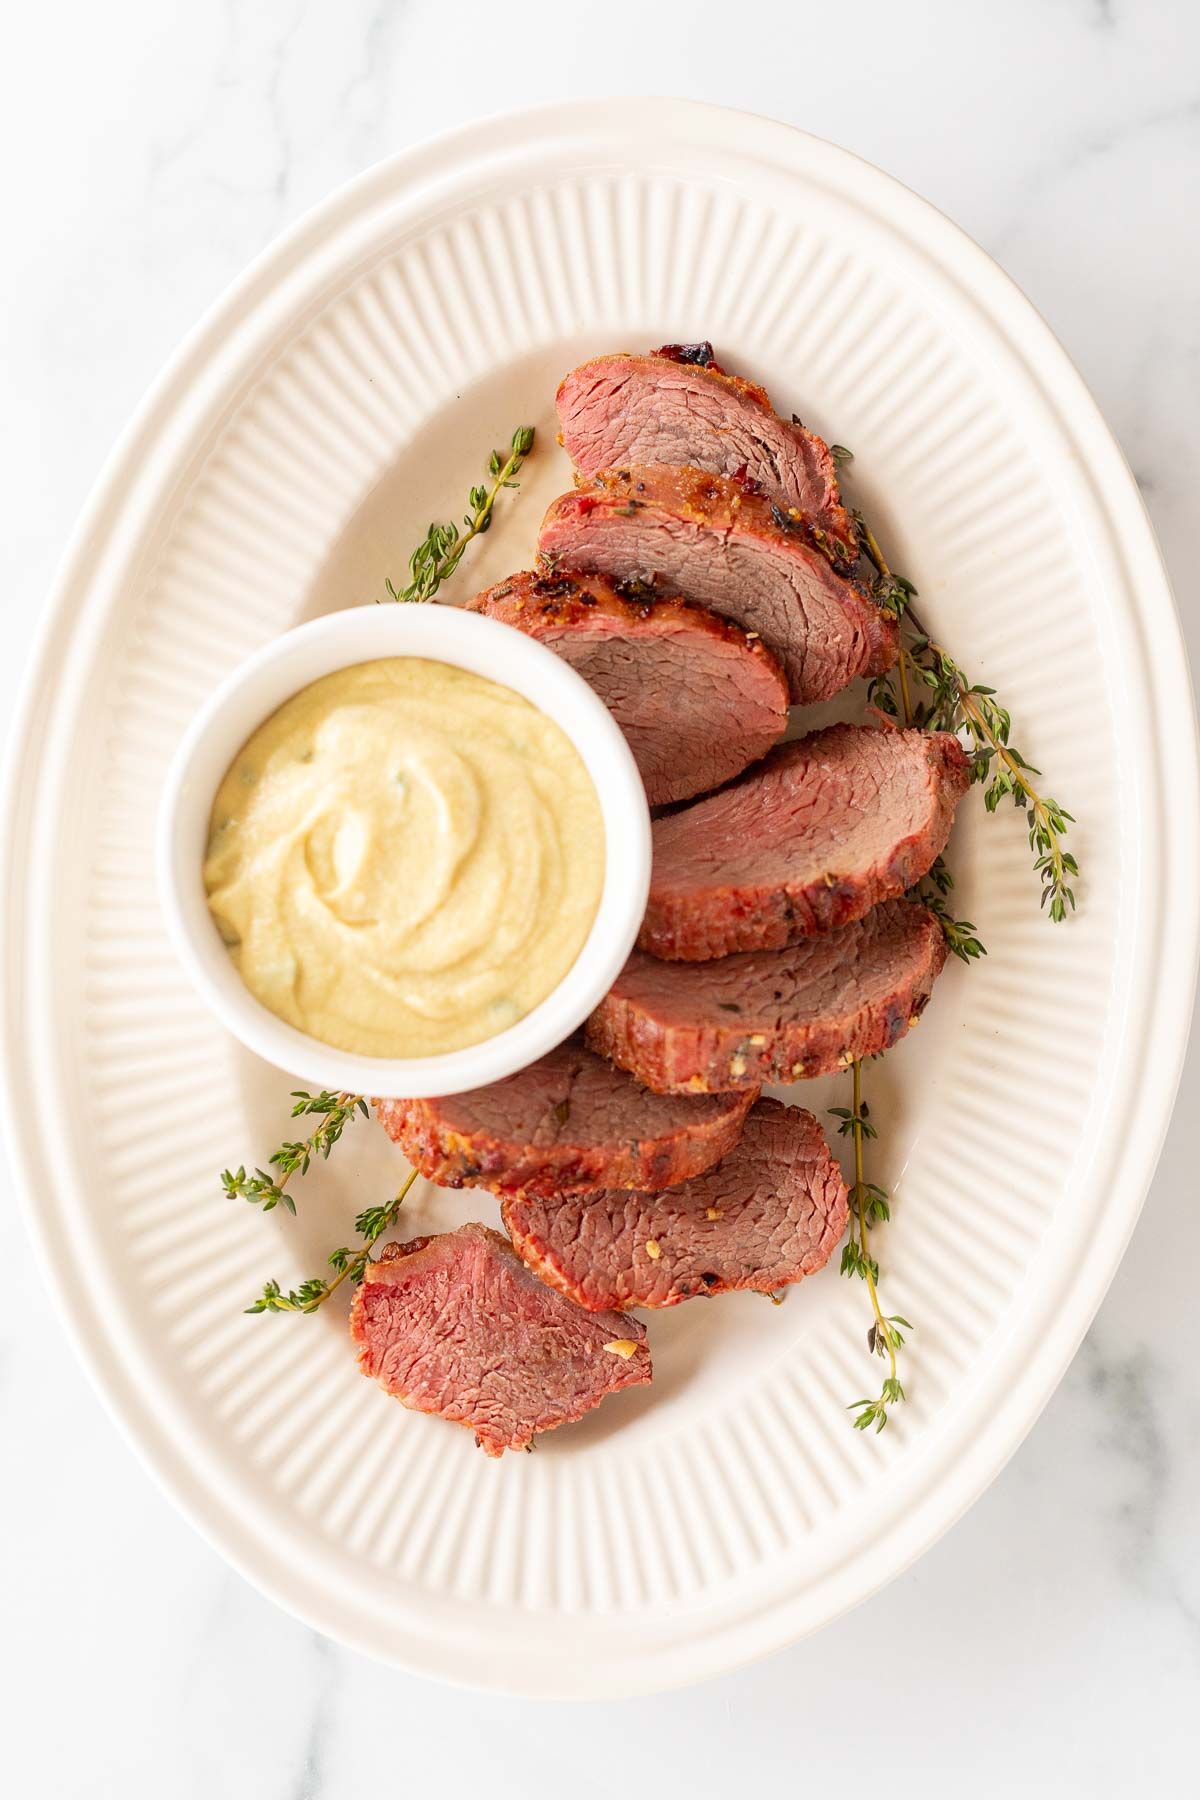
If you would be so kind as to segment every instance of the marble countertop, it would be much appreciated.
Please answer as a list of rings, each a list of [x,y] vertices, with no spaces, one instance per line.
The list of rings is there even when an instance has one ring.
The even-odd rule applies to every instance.
[[[1193,1047],[1175,1120],[1139,1230],[1083,1349],[1045,1414],[986,1498],[911,1572],[815,1640],[705,1688],[598,1709],[524,1705],[452,1692],[345,1653],[262,1600],[172,1511],[111,1424],[70,1353],[35,1272],[3,1169],[0,1247],[8,1277],[0,1330],[0,1578],[7,1791],[42,1796],[272,1796],[340,1800],[382,1780],[388,1792],[599,1793],[632,1770],[666,1798],[797,1779],[817,1792],[859,1792],[873,1780],[895,1800],[954,1793],[1106,1796],[1183,1790],[1193,1778],[1200,1677],[1200,1385],[1197,1381],[1195,1172],[1200,1160],[1200,1056]],[[753,42],[710,0],[642,6],[622,21],[543,0],[508,8],[418,0],[114,0],[104,8],[71,0],[10,21],[0,85],[4,225],[0,579],[6,643],[0,686],[7,716],[60,549],[110,444],[168,353],[229,280],[279,230],[362,166],[433,131],[524,102],[657,88],[767,112],[849,146],[934,200],[998,258],[1042,310],[1091,385],[1134,466],[1175,577],[1192,655],[1200,651],[1200,602],[1192,575],[1200,465],[1200,246],[1193,225],[1200,174],[1200,11],[1182,0],[1012,0],[1005,8],[943,0],[834,9],[804,0],[760,0]]]

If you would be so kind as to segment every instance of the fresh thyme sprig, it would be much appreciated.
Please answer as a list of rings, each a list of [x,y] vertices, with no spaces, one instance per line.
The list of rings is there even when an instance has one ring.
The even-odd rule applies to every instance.
[[[862,1093],[860,1061],[852,1063],[853,1107],[831,1109],[832,1115],[839,1119],[838,1134],[852,1137],[855,1179],[850,1192],[850,1228],[840,1264],[842,1275],[862,1278],[867,1286],[874,1317],[868,1332],[869,1351],[888,1358],[889,1372],[876,1399],[864,1398],[851,1403],[847,1410],[856,1411],[855,1428],[883,1430],[888,1421],[888,1408],[906,1399],[898,1374],[896,1354],[904,1342],[903,1332],[913,1330],[911,1324],[899,1315],[883,1316],[878,1295],[879,1265],[870,1252],[868,1234],[873,1225],[890,1219],[890,1198],[883,1189],[865,1179],[863,1142],[878,1136]]]
[[[882,1431],[888,1422],[888,1409],[907,1398],[898,1376],[897,1355],[913,1325],[900,1315],[884,1316],[878,1297],[879,1263],[869,1250],[868,1233],[873,1225],[891,1219],[890,1198],[885,1190],[865,1179],[863,1141],[878,1137],[862,1092],[861,1061],[852,1062],[853,1106],[832,1108],[840,1133],[853,1139],[855,1179],[850,1194],[850,1224],[840,1263],[841,1274],[866,1281],[874,1316],[867,1333],[868,1352],[888,1358],[889,1369],[877,1398],[859,1397],[846,1408],[855,1413],[855,1429]],[[987,954],[970,921],[954,919],[945,901],[954,886],[953,876],[941,855],[912,891],[937,917],[950,950],[966,962]],[[892,573],[865,519],[854,513],[863,547],[877,569],[876,599],[902,623],[916,591],[911,582]],[[907,727],[917,723],[910,694],[908,654],[901,637],[897,667],[897,689],[881,677],[871,684],[871,699]]]
[[[945,648],[930,636],[911,603],[918,593],[911,583],[892,573],[872,532],[860,513],[854,513],[862,547],[878,573],[873,591],[877,603],[898,618],[901,634],[896,686],[888,672],[870,683],[870,700],[884,713],[925,729],[967,733],[973,782],[985,784],[985,807],[992,814],[1007,797],[1027,815],[1029,845],[1041,886],[1041,901],[1053,922],[1062,922],[1077,903],[1071,881],[1079,872],[1075,856],[1063,846],[1073,816],[1052,797],[1041,794],[1030,779],[1041,774],[1011,742],[1011,716],[991,688],[971,681]],[[924,699],[912,705],[909,680],[925,689]]]
[[[226,1197],[244,1199],[268,1212],[281,1203],[295,1216],[294,1198],[285,1190],[293,1174],[306,1175],[314,1157],[327,1158],[348,1124],[359,1114],[367,1117],[367,1103],[362,1096],[325,1090],[315,1095],[303,1090],[294,1090],[291,1117],[318,1116],[321,1121],[306,1139],[282,1143],[268,1159],[271,1166],[279,1171],[278,1179],[259,1166],[250,1175],[242,1165],[236,1171],[224,1170],[220,1177]]]
[[[375,1243],[396,1221],[402,1204],[416,1178],[417,1170],[413,1169],[394,1198],[385,1205],[366,1209],[355,1218],[355,1229],[364,1240],[355,1250],[343,1246],[330,1253],[327,1263],[334,1272],[332,1278],[309,1277],[296,1288],[283,1293],[276,1281],[266,1281],[260,1295],[245,1311],[250,1314],[290,1312],[313,1313],[348,1279],[355,1285],[361,1280]]]
[[[986,783],[984,797],[986,810],[992,814],[1006,797],[1027,814],[1029,845],[1041,883],[1041,904],[1054,922],[1062,922],[1077,903],[1070,879],[1079,875],[1077,860],[1062,844],[1074,817],[1051,796],[1042,796],[1029,778],[1041,774],[1010,742],[1011,720],[1008,711],[996,702],[994,689],[970,682],[945,649],[927,636],[910,608],[909,620],[923,634],[913,643],[912,654],[920,674],[932,696],[931,705],[939,716],[953,718],[971,737],[973,782]]]
[[[426,536],[409,559],[410,582],[403,589],[397,589],[389,577],[386,582],[389,598],[397,602],[426,602],[432,599],[444,581],[454,574],[469,543],[490,528],[495,503],[501,489],[520,486],[515,478],[534,446],[535,428],[525,425],[514,432],[507,456],[494,449],[487,464],[491,485],[480,484],[470,489],[468,514],[464,518],[462,531],[455,522],[430,523]]]
[[[1053,799],[1039,794],[1028,777],[1040,774],[1010,742],[1011,718],[990,689],[969,681],[960,667],[924,628],[912,605],[918,590],[890,568],[867,521],[857,511],[853,514],[863,552],[875,567],[874,599],[898,620],[900,640],[895,673],[878,676],[870,683],[869,699],[881,712],[908,726],[968,735],[972,782],[985,783],[985,808],[992,813],[1007,796],[1028,813],[1030,846],[1042,885],[1042,902],[1057,923],[1076,902],[1066,877],[1078,875],[1077,862],[1061,843],[1073,817]],[[879,1266],[869,1249],[868,1232],[875,1223],[890,1219],[890,1198],[882,1188],[865,1180],[863,1143],[877,1135],[862,1095],[861,1063],[852,1063],[853,1107],[830,1109],[839,1122],[839,1133],[853,1138],[855,1179],[850,1194],[850,1228],[841,1259],[841,1274],[861,1277],[867,1284],[874,1316],[868,1331],[868,1351],[888,1359],[888,1371],[878,1396],[849,1403],[856,1429],[881,1431],[887,1425],[889,1408],[906,1399],[895,1359],[913,1325],[899,1315],[884,1316],[878,1298]],[[953,917],[945,900],[955,883],[943,859],[938,857],[922,881],[910,892],[936,914],[950,950],[966,963],[987,954],[970,921]],[[833,459],[839,467],[849,456],[844,452]],[[914,705],[913,688],[925,690]]]

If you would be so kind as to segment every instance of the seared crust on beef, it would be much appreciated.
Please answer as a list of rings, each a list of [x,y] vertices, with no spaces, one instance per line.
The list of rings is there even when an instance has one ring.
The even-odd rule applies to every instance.
[[[947,956],[945,940],[935,915],[913,901],[893,900],[878,906],[859,921],[786,948],[734,955],[703,963],[667,963],[637,950],[587,1023],[588,1043],[657,1092],[715,1092],[816,1076],[890,1047],[917,1021]]]
[[[602,574],[548,576],[526,570],[479,594],[469,605],[541,641],[572,665],[604,700],[628,739],[652,805],[676,802],[720,786],[765,753],[787,729],[788,687],[780,664],[759,638],[752,638],[736,623],[696,604],[650,591],[621,593]]]
[[[845,1230],[848,1191],[817,1122],[810,1113],[764,1097],[751,1110],[741,1142],[720,1164],[690,1181],[655,1195],[610,1190],[584,1198],[537,1199],[526,1195],[507,1196],[501,1205],[504,1223],[520,1256],[543,1279],[588,1309],[634,1306],[664,1308],[689,1298],[740,1289],[768,1292],[797,1281],[824,1265]]]
[[[557,400],[563,447],[584,476],[633,464],[687,466],[733,478],[740,476],[782,507],[805,513],[846,546],[850,561],[857,555],[855,531],[841,499],[835,463],[825,442],[798,423],[777,416],[763,387],[724,372],[715,362],[682,361],[660,352],[647,355],[620,353],[596,358],[571,371],[559,386]]]
[[[534,1277],[500,1234],[474,1222],[450,1233],[387,1245],[377,1261],[369,1261],[351,1308],[350,1329],[362,1371],[410,1409],[440,1416],[474,1430],[477,1444],[489,1455],[527,1448],[535,1435],[580,1418],[608,1394],[651,1380],[651,1363],[644,1326],[622,1313],[587,1313]]]
[[[820,526],[800,513],[790,514],[731,479],[694,470],[633,465],[602,474],[552,503],[542,525],[538,546],[549,571],[600,572],[619,582],[638,580],[698,602],[756,632],[782,662],[793,703],[828,700],[859,675],[879,673],[895,661],[898,643],[897,620],[880,609]]]
[[[697,1175],[724,1156],[737,1142],[755,1093],[687,1097],[655,1095],[574,1038],[516,1074],[478,1089],[443,1098],[375,1101],[376,1117],[424,1176],[446,1187],[479,1186],[501,1193],[519,1189],[542,1196],[622,1186],[652,1191]]]
[[[705,960],[741,951],[777,948],[860,918],[880,901],[901,895],[926,873],[947,842],[956,806],[968,787],[970,764],[957,739],[949,734],[838,724],[778,748],[735,784],[653,824],[653,871],[647,911],[638,941],[641,948],[668,960]]]

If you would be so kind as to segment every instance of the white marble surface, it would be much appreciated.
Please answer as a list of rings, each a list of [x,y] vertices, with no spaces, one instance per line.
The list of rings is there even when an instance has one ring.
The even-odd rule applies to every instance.
[[[379,0],[77,0],[8,14],[0,73],[4,278],[0,285],[1,697],[8,711],[59,550],[108,447],[168,352],[229,279],[284,225],[363,165],[436,129],[534,99],[659,89],[770,112],[858,150],[934,200],[997,256],[1038,304],[1090,381],[1140,479],[1176,579],[1193,654],[1200,649],[1200,602],[1194,582],[1200,354],[1200,12],[1186,0],[914,0],[845,6],[759,0],[757,38],[710,0],[602,14],[550,0],[499,6]],[[522,1706],[455,1693],[345,1654],[261,1600],[173,1513],[112,1427],[61,1339],[4,1182],[0,1248],[7,1277],[0,1323],[0,1692],[6,1791],[21,1796],[349,1796],[381,1781],[386,1791],[600,1792],[628,1774],[669,1795],[801,1782],[817,1793],[886,1789],[894,1800],[956,1792],[1069,1796],[1193,1791],[1200,1681],[1200,1405],[1195,1214],[1200,1058],[1193,1053],[1172,1132],[1139,1231],[1082,1352],[1040,1423],[986,1498],[919,1566],[817,1640],[700,1690],[600,1709]]]

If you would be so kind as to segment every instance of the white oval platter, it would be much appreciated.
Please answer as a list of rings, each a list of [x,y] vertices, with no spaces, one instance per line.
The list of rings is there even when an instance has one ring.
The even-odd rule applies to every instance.
[[[1177,622],[1156,546],[1130,473],[1080,380],[1036,313],[988,258],[931,207],[849,154],[768,121],[673,100],[548,109],[472,128],[375,168],[309,216],[258,261],[185,344],[114,451],[65,559],[14,743],[5,816],[7,1121],[37,1243],[66,1328],[120,1423],[179,1507],[262,1590],[337,1639],[427,1674],[529,1695],[620,1695],[703,1678],[813,1631],[903,1569],[980,1494],[1041,1410],[1099,1303],[1138,1214],[1165,1129],[1188,1026],[1198,910],[1196,733]],[[152,881],[154,812],[167,763],[196,708],[239,660],[299,620],[379,595],[431,518],[458,515],[490,449],[527,421],[541,434],[526,480],[457,577],[457,595],[529,561],[542,505],[570,479],[552,421],[556,380],[586,354],[698,337],[855,456],[849,487],[958,658],[1011,705],[1020,743],[1077,819],[1079,916],[1057,928],[1040,915],[1020,818],[967,799],[951,847],[960,904],[988,944],[984,964],[949,969],[920,1028],[865,1077],[880,1133],[871,1173],[894,1192],[894,1224],[877,1235],[887,1309],[914,1321],[903,1369],[909,1397],[881,1437],[852,1431],[845,1405],[877,1384],[863,1288],[827,1268],[776,1307],[743,1295],[650,1318],[657,1378],[522,1456],[485,1460],[462,1430],[406,1412],[356,1373],[340,1309],[298,1319],[243,1314],[267,1275],[292,1284],[348,1236],[348,1216],[396,1183],[397,1157],[373,1124],[362,1124],[302,1187],[295,1221],[224,1200],[218,1168],[261,1159],[286,1131],[287,1082],[237,1049],[200,1007],[169,951]],[[488,1196],[423,1190],[411,1205],[414,1230],[496,1215]],[[824,1081],[791,1093],[819,1111],[846,1095]]]

